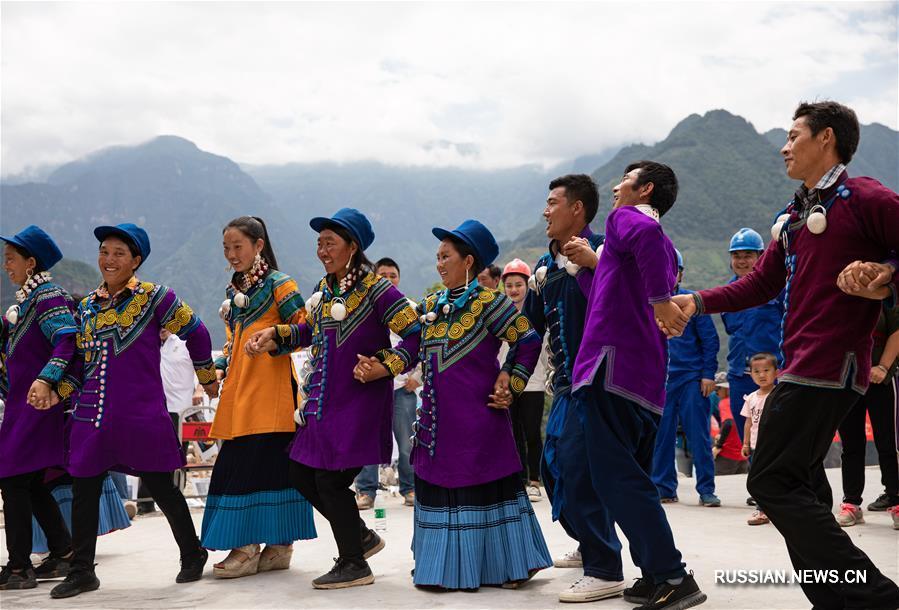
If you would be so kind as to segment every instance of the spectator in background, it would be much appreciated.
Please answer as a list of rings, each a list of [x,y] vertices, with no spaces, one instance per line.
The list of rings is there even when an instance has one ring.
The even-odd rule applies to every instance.
[[[496,290],[499,289],[502,273],[501,269],[496,264],[491,264],[478,274],[477,278],[480,285]]]
[[[675,444],[678,421],[682,427],[692,455],[696,474],[696,487],[702,506],[715,507],[722,505],[720,499],[716,496],[714,479],[715,469],[709,430],[711,407],[710,395],[715,391],[715,375],[719,345],[718,335],[711,318],[705,315],[692,317],[682,335],[670,340],[665,406],[658,427],[653,456],[652,479],[658,490],[663,503],[677,502],[677,475],[675,465]],[[678,270],[675,294],[690,294],[679,287],[683,278],[684,261],[680,252],[675,250]]]
[[[421,376],[420,367],[416,367],[412,372],[395,375],[393,382],[394,395],[393,410],[393,432],[398,448],[398,468],[399,490],[406,506],[414,506],[414,473],[410,462],[412,426],[416,416],[415,412],[421,385]],[[357,506],[361,510],[372,509],[379,484],[379,464],[364,466],[355,480]],[[400,267],[393,259],[384,257],[376,262],[376,274],[389,281],[398,288],[400,280]],[[401,341],[400,337],[391,331],[390,337],[392,346],[396,347]],[[409,299],[410,304],[413,308],[418,305]]]
[[[715,374],[716,394],[718,398],[719,424],[719,431],[713,445],[712,452],[715,462],[715,475],[747,474],[748,470],[748,461],[742,454],[742,447],[740,438],[735,428],[735,422],[732,415],[729,394],[729,385],[726,372],[722,371]]]
[[[899,462],[897,462],[895,430],[896,374],[899,361],[899,306],[882,312],[873,333],[872,364],[868,391],[852,408],[839,426],[839,432],[842,443],[842,477],[844,497],[836,520],[843,528],[864,522],[863,513],[861,506],[865,480],[865,459],[867,443],[865,415],[869,415],[880,467],[884,493],[866,507],[871,511],[884,511],[899,505]],[[892,511],[896,526],[899,512]]]
[[[743,397],[758,389],[750,374],[749,361],[754,354],[765,352],[775,354],[781,364],[782,358],[780,349],[781,333],[781,323],[784,313],[784,299],[782,291],[777,297],[759,306],[736,312],[723,312],[721,317],[728,335],[728,381],[730,385],[731,409],[741,441],[745,424],[742,412]],[[734,275],[728,283],[733,283],[751,272],[765,248],[762,238],[757,232],[749,228],[742,228],[731,237],[729,248],[731,267]]]
[[[531,376],[523,392],[514,399],[510,412],[517,447],[522,464],[522,480],[526,488],[530,500],[535,503],[543,498],[540,489],[540,470],[543,445],[541,431],[544,409],[548,340],[544,337],[539,359]],[[528,290],[528,283],[531,273],[530,267],[522,260],[516,258],[505,266],[502,273],[503,289],[518,311],[522,310]],[[503,343],[500,350],[499,361],[504,364],[509,350],[508,344]]]

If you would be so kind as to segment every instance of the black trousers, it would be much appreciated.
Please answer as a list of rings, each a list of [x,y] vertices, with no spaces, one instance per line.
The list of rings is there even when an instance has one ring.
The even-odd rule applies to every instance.
[[[88,478],[73,477],[72,530],[75,554],[72,564],[73,571],[93,571],[96,548],[99,513],[99,501],[102,491],[102,486],[107,472]],[[200,552],[199,540],[185,499],[180,490],[173,483],[171,472],[141,472],[140,477],[147,486],[168,520],[182,559],[191,557]]]
[[[885,492],[894,504],[899,502],[899,461],[896,448],[894,409],[895,399],[893,382],[885,384],[871,384],[866,394],[855,404],[839,427],[839,432],[843,447],[842,456],[842,477],[844,493],[843,501],[857,505],[862,505],[865,479],[865,459],[867,440],[865,432],[865,413],[869,414],[881,472],[881,480]]]
[[[138,498],[154,498],[148,486],[140,479],[138,487]],[[145,513],[155,511],[154,502],[152,499],[150,501],[138,502],[138,509],[141,514]],[[169,412],[170,418],[176,431],[176,436],[180,438],[179,424],[180,420],[180,415],[175,412]],[[188,443],[181,443],[182,452],[186,453],[188,445]],[[175,479],[173,472],[173,482]]]
[[[748,478],[748,491],[784,538],[795,570],[838,570],[841,579],[847,570],[865,570],[867,583],[802,584],[803,591],[816,609],[845,608],[899,608],[899,588],[878,570],[864,552],[857,548],[832,515],[832,492],[825,476],[823,461],[837,428],[860,397],[850,389],[826,389],[785,382],[777,385],[769,396],[761,418],[757,444]]]
[[[540,480],[540,467],[543,448],[543,443],[541,435],[542,420],[544,411],[544,393],[536,391],[525,391],[515,399],[511,406],[510,412],[515,440],[519,455],[523,466],[522,479],[525,483]]]
[[[8,564],[11,569],[18,570],[31,567],[30,557],[32,550],[32,514],[45,532],[50,552],[55,556],[64,556],[70,552],[72,545],[72,539],[55,499],[43,482],[45,470],[40,470],[0,479],[0,490],[2,494],[6,536],[9,559]]]
[[[338,548],[339,556],[344,559],[362,560],[362,539],[368,535],[368,528],[360,517],[355,498],[355,494],[350,487],[362,468],[360,467],[334,471],[315,468],[290,460],[289,483],[296,489],[329,521]]]

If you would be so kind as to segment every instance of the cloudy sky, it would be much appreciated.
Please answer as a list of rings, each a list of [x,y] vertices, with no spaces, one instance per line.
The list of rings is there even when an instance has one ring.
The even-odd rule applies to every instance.
[[[549,164],[625,143],[658,141],[684,116],[722,107],[747,118],[760,130],[786,126],[798,99],[834,98],[854,106],[863,122],[880,122],[896,129],[899,94],[897,55],[897,3],[738,2],[668,2],[660,3],[185,3],[2,3],[2,71],[0,75],[2,175],[11,175],[71,160],[104,146],[138,143],[160,134],[178,134],[211,151],[248,164],[374,159],[393,164],[454,165],[491,168],[528,163]]]

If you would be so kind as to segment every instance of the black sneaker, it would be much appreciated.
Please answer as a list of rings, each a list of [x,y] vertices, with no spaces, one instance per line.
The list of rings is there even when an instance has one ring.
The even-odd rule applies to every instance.
[[[885,511],[892,507],[897,505],[898,503],[892,500],[888,494],[881,494],[878,498],[867,506],[867,510],[872,511]]]
[[[707,600],[707,596],[701,591],[692,574],[685,575],[680,584],[674,585],[664,582],[656,586],[649,600],[634,610],[684,610],[702,604]]]
[[[31,589],[37,587],[37,582],[34,571],[31,566],[18,570],[14,570],[7,565],[0,569],[0,590],[14,590]]]
[[[653,580],[649,578],[642,577],[637,579],[635,583],[630,587],[624,589],[623,594],[624,600],[633,603],[644,604],[648,602],[650,597],[654,591],[656,586]]]
[[[360,560],[336,558],[333,568],[327,573],[313,580],[312,584],[315,589],[337,589],[370,584],[374,583],[374,577],[365,559]]]
[[[205,565],[208,559],[208,550],[201,548],[195,555],[181,559],[181,569],[176,577],[175,583],[184,583],[193,582],[201,579]]]
[[[100,586],[100,582],[93,571],[70,571],[63,582],[54,587],[50,592],[51,598],[58,599],[76,596],[82,593],[97,590]]]
[[[48,580],[66,577],[70,570],[70,561],[73,553],[69,552],[67,556],[54,556],[51,552],[39,565],[34,568],[34,572],[37,580]]]
[[[386,542],[373,530],[369,529],[366,537],[362,541],[363,559],[367,559],[381,551],[386,546]]]
[[[754,498],[750,497],[748,497],[746,501],[746,504],[749,506],[757,506],[757,503]]]

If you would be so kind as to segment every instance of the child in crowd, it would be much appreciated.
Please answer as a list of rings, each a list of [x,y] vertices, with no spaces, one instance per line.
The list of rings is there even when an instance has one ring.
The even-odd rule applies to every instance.
[[[753,356],[750,360],[750,367],[752,379],[759,387],[759,389],[745,396],[741,414],[745,418],[742,455],[749,458],[758,444],[759,424],[767,397],[774,388],[777,372],[777,358],[771,353],[760,353]],[[747,520],[748,525],[761,525],[769,523],[769,520],[760,507]]]
[[[727,373],[722,371],[715,374],[716,390],[715,395],[718,399],[718,411],[719,431],[712,448],[715,466],[715,476],[738,474],[746,474],[748,470],[748,461],[742,454],[742,444],[732,414],[729,395],[729,383],[727,377]]]

